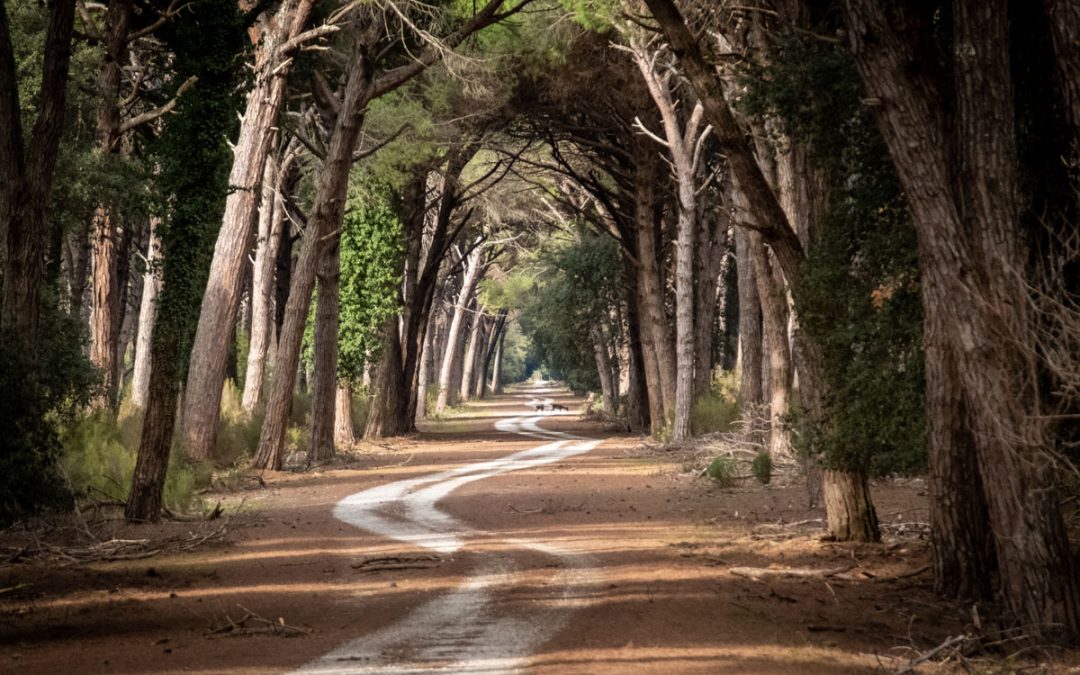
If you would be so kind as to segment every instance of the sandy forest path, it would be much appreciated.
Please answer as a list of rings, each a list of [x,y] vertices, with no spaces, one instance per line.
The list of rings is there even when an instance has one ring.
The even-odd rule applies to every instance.
[[[18,589],[0,596],[0,673],[506,673],[857,673],[898,662],[896,645],[925,649],[960,631],[966,610],[936,602],[919,567],[925,563],[925,542],[896,537],[881,545],[863,547],[823,543],[811,529],[822,513],[805,509],[802,487],[744,485],[719,491],[685,467],[686,457],[642,448],[640,438],[614,433],[575,414],[582,402],[565,391],[517,389],[502,397],[471,403],[444,420],[428,423],[417,436],[396,440],[326,469],[266,476],[267,487],[220,494],[231,517],[226,540],[152,558],[84,563],[11,561],[0,564],[0,587]],[[926,519],[920,486],[876,486],[875,498],[886,518],[907,522]],[[221,628],[249,613],[304,630],[299,637],[265,634],[229,637]],[[769,577],[760,581],[737,574],[739,566],[847,570],[830,578]],[[110,537],[151,537],[148,527],[118,526]],[[570,411],[535,413],[533,399],[551,399]],[[160,532],[206,528],[207,524],[170,523]],[[778,524],[809,521],[809,529]]]

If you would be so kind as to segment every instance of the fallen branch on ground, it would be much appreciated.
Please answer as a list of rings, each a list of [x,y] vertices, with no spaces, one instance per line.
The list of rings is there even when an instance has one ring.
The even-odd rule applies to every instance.
[[[412,569],[426,569],[436,567],[442,564],[443,558],[433,555],[413,555],[409,556],[386,556],[367,558],[349,566],[362,572],[373,572]]]
[[[937,646],[914,659],[910,660],[908,664],[903,668],[895,672],[894,675],[906,675],[915,671],[917,666],[933,658],[938,654],[944,651],[962,643],[971,637],[965,634],[962,634],[954,637],[949,637],[943,642]]]
[[[775,576],[784,576],[806,578],[828,578],[849,571],[857,565],[848,565],[843,567],[827,569],[799,568],[767,568],[745,567],[734,567],[729,570],[731,574],[755,580],[760,580],[766,577]]]
[[[226,614],[226,624],[210,629],[205,636],[212,638],[263,635],[271,635],[281,637],[297,637],[309,634],[311,629],[292,626],[286,624],[283,617],[279,617],[276,622],[267,619],[243,607],[238,605],[246,614],[238,621],[234,621]]]

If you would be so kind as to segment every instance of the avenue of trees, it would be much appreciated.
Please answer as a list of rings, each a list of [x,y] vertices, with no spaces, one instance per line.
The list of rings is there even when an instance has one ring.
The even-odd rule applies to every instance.
[[[936,0],[763,0],[753,5],[699,0],[490,0],[478,2],[294,0],[6,0],[0,7],[0,517],[6,524],[46,509],[67,509],[84,488],[65,468],[85,447],[87,419],[114,429],[129,463],[120,495],[128,520],[154,522],[167,510],[167,484],[179,472],[234,465],[281,471],[291,452],[321,463],[356,441],[404,435],[465,401],[491,396],[536,369],[596,396],[603,417],[677,444],[700,432],[698,407],[719,396],[720,381],[734,382],[740,413],[769,456],[798,463],[812,504],[823,504],[830,538],[873,542],[881,538],[869,480],[888,475],[928,475],[935,587],[944,598],[998,599],[1010,617],[1047,635],[1080,635],[1080,567],[1064,513],[1080,486],[1077,419],[1080,415],[1080,211],[1080,7],[1074,1]]]

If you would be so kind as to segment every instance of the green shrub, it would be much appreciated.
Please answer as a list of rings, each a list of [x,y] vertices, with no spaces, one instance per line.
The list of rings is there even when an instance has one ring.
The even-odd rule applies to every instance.
[[[725,431],[729,430],[739,415],[739,406],[735,396],[729,392],[722,391],[713,391],[695,401],[691,410],[691,427],[693,434],[698,435]]]
[[[734,484],[735,474],[736,476],[734,460],[724,457],[717,457],[711,462],[705,473],[719,486],[724,487],[729,487]]]
[[[88,498],[124,502],[127,498],[136,461],[138,439],[141,428],[141,414],[128,411],[129,413],[117,420],[107,411],[95,412],[70,425],[62,434],[63,452],[61,463],[76,498]],[[164,491],[164,505],[170,510],[180,512],[189,510],[194,504],[196,490],[210,483],[209,467],[193,465],[187,462],[182,453],[174,448],[170,458]],[[136,439],[132,445],[126,444],[125,439]]]
[[[766,452],[760,452],[754,458],[751,465],[751,472],[756,479],[763,485],[769,484],[771,480],[772,463],[771,456]]]
[[[215,462],[220,466],[229,466],[245,458],[253,456],[258,445],[263,419],[262,410],[257,410],[253,415],[242,408],[242,391],[234,381],[228,379],[224,384],[222,396],[217,439],[214,454]]]
[[[364,392],[358,392],[354,390],[352,398],[351,415],[352,428],[355,436],[362,434],[367,422],[370,410],[371,400],[371,396]]]

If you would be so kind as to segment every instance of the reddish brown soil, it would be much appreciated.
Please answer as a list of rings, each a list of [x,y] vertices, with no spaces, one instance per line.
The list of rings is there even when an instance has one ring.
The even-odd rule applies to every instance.
[[[540,442],[492,431],[494,416],[526,414],[520,399],[506,398],[469,407],[460,416],[429,425],[423,433],[354,455],[346,466],[300,474],[267,474],[268,487],[219,495],[232,516],[226,540],[143,560],[71,564],[20,561],[0,565],[0,587],[29,586],[0,594],[0,671],[26,673],[277,673],[301,666],[345,642],[402,619],[422,603],[460,585],[483,561],[506,556],[521,570],[519,586],[505,593],[507,605],[525,607],[551,598],[552,558],[494,543],[513,538],[550,544],[588,556],[602,581],[573,590],[575,608],[564,627],[533,656],[530,669],[538,673],[854,673],[896,669],[911,656],[969,628],[971,609],[934,598],[928,573],[913,574],[928,563],[926,541],[888,534],[881,545],[845,545],[820,542],[820,525],[778,526],[823,517],[820,511],[806,509],[803,488],[746,485],[722,490],[683,470],[684,457],[643,448],[636,437],[612,435],[594,451],[553,464],[469,483],[439,503],[447,513],[497,537],[468,546],[432,568],[366,572],[351,566],[370,556],[418,553],[416,549],[348,526],[332,517],[333,504],[357,490],[534,447]],[[885,522],[925,521],[925,496],[918,482],[875,486],[874,497]],[[311,631],[302,637],[211,637],[207,631],[249,611]],[[735,566],[831,569],[850,565],[852,570],[831,578],[774,578],[758,581],[731,574]],[[161,526],[118,526],[110,535],[120,538],[160,538],[210,526],[169,522]],[[548,417],[541,426],[595,437],[608,436],[599,425],[571,416]],[[1076,655],[1054,652],[1043,663],[1065,673]],[[11,531],[0,543],[28,542],[26,531]]]

